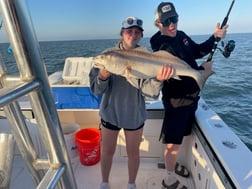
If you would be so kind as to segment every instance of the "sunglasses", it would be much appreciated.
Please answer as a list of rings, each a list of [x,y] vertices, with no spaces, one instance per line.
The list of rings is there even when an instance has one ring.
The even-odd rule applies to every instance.
[[[175,16],[167,19],[163,22],[162,23],[164,27],[166,27],[170,25],[171,23],[176,24],[178,22],[178,18],[179,17]]]
[[[137,19],[129,18],[125,21],[130,25],[137,24],[138,26],[142,26],[143,25],[143,21],[141,19]]]

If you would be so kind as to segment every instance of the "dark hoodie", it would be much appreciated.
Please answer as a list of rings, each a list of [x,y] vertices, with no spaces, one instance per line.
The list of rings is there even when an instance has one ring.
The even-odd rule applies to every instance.
[[[161,35],[161,32],[159,31],[151,37],[150,41],[152,50],[154,51],[163,50],[167,51],[183,60],[189,64],[193,68],[197,70],[203,69],[199,66],[195,60],[201,58],[211,52],[213,46],[216,38],[212,35],[209,39],[204,42],[200,44],[195,43],[193,40],[182,31],[177,31],[176,37],[172,37]],[[192,77],[184,76],[180,76],[181,80],[177,80],[172,78],[167,81],[165,81],[162,89],[164,106],[165,106],[166,110],[170,108],[175,108],[189,105],[197,103],[199,98],[199,94],[200,90],[196,82]]]

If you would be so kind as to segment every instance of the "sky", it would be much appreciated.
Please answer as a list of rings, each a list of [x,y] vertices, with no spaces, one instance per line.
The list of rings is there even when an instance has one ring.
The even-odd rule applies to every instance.
[[[111,39],[120,38],[119,34],[122,21],[129,16],[136,16],[142,19],[144,23],[144,37],[150,37],[158,30],[154,25],[154,14],[158,4],[163,1],[153,0],[68,0],[27,0],[26,2],[38,40],[43,41],[72,40],[99,39]],[[231,4],[232,0],[182,0],[174,0],[170,2],[173,2],[179,15],[178,29],[184,31],[189,35],[212,34],[218,21],[221,23],[226,15]],[[228,33],[247,33],[252,32],[252,14],[251,10],[252,4],[252,0],[236,0],[229,16],[228,24],[229,26]],[[4,33],[2,37],[0,32],[0,40],[3,39]]]

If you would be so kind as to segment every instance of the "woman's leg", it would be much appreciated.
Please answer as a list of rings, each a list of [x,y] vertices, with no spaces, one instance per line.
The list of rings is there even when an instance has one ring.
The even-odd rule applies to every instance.
[[[115,130],[111,130],[106,128],[102,126],[101,129],[101,135],[102,139],[101,144],[101,164],[102,182],[108,183],[109,181],[109,176],[112,164],[114,152],[115,152],[117,142],[117,138],[119,131]]]
[[[140,156],[139,147],[142,139],[143,129],[143,128],[140,129],[132,131],[125,130],[126,146],[127,153],[128,157],[128,165],[129,179],[128,183],[133,184],[135,183],[137,174],[139,168],[140,162]]]

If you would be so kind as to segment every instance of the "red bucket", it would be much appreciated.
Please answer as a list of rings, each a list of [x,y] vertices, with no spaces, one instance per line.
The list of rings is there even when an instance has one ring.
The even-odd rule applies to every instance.
[[[79,153],[80,158],[80,162],[84,165],[93,165],[99,162],[100,160],[100,144],[101,138],[100,131],[99,129],[91,128],[86,128],[77,132],[76,135],[75,140],[76,138],[76,143]]]

